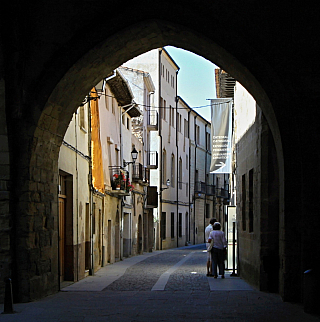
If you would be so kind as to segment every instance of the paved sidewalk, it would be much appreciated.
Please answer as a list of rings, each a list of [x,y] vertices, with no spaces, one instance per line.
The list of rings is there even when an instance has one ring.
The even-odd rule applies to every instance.
[[[95,274],[64,288],[56,294],[35,302],[14,304],[15,314],[0,314],[0,321],[8,322],[17,321],[49,322],[54,321],[64,322],[115,321],[138,322],[170,321],[174,322],[197,321],[201,322],[240,321],[247,322],[252,321],[281,322],[320,321],[320,317],[304,313],[302,305],[284,303],[278,295],[265,293],[257,291],[238,277],[232,277],[227,273],[225,279],[206,277],[206,257],[200,245],[172,250],[158,251],[126,259],[120,262],[104,267]],[[4,307],[0,305],[0,313]]]

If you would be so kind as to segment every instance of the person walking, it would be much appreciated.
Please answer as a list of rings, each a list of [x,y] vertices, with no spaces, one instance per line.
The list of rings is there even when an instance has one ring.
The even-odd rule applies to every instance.
[[[224,278],[224,274],[225,266],[224,264],[227,245],[227,243],[224,232],[222,231],[221,230],[221,225],[218,221],[213,224],[213,229],[210,233],[208,240],[209,244],[213,238],[214,244],[212,248],[212,258],[213,274],[214,278],[218,278],[218,269],[216,268],[219,268],[219,274],[223,278]]]
[[[213,225],[216,221],[215,217],[214,219],[213,217],[210,221],[209,225],[205,228],[205,234],[206,248],[208,248],[210,244],[209,245],[208,240],[210,233],[213,229]],[[208,251],[207,254],[207,276],[212,276],[212,255],[211,251]]]

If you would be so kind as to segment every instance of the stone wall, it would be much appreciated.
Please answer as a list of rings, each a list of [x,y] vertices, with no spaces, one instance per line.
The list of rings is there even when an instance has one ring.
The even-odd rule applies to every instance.
[[[6,119],[9,143],[11,173],[6,165],[0,164],[6,178],[1,177],[2,200],[0,209],[12,217],[14,236],[11,252],[15,251],[16,270],[13,274],[20,300],[30,300],[57,291],[57,204],[57,180],[56,176],[58,153],[62,138],[70,121],[72,114],[85,95],[97,82],[125,61],[148,50],[169,44],[192,51],[217,64],[245,86],[255,98],[262,110],[273,135],[279,170],[280,274],[282,281],[280,293],[286,300],[301,300],[302,271],[319,263],[319,236],[314,229],[320,225],[318,210],[313,204],[318,199],[320,178],[318,167],[319,153],[318,109],[320,93],[318,66],[317,36],[319,25],[316,7],[308,6],[302,16],[300,6],[292,6],[288,16],[288,0],[277,4],[276,11],[273,3],[259,7],[239,2],[200,2],[195,7],[194,3],[170,1],[171,11],[163,2],[155,3],[152,9],[144,3],[132,2],[125,6],[111,2],[99,3],[99,10],[89,2],[81,1],[59,6],[53,1],[39,7],[36,3],[23,3],[17,7],[15,2],[8,2],[7,15],[13,18],[2,21],[0,55],[0,79],[6,82],[6,109],[0,108],[0,121]],[[10,255],[5,248],[1,277],[10,276]],[[303,222],[303,230],[296,230],[296,221]],[[2,231],[0,237],[9,240],[7,232]],[[8,210],[8,188],[12,202]],[[0,141],[7,144],[6,135]],[[114,13],[105,19],[107,12]],[[313,148],[307,149],[311,141]],[[202,19],[209,15],[211,19]]]
[[[10,214],[9,206],[10,188],[10,176],[9,151],[6,120],[4,109],[5,109],[4,92],[4,83],[2,79],[0,82],[0,155],[0,246],[0,304],[3,300],[5,281],[7,278],[11,277],[12,266],[11,251],[12,253],[11,243],[12,245],[11,236],[12,220]]]

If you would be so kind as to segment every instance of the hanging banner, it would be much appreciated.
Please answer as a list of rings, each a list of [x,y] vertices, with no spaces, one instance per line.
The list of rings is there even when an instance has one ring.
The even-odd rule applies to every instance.
[[[211,99],[211,128],[212,144],[210,172],[213,173],[231,173],[232,157],[232,102],[233,102],[231,98],[224,99]]]

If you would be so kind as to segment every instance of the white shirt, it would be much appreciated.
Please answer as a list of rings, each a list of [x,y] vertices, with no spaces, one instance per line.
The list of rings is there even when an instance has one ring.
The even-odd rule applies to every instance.
[[[214,239],[214,248],[223,249],[227,247],[227,243],[224,232],[220,230],[213,230],[210,232],[209,239]]]
[[[208,240],[210,233],[213,229],[213,228],[212,224],[209,224],[205,229],[205,239],[207,244],[208,242]]]

